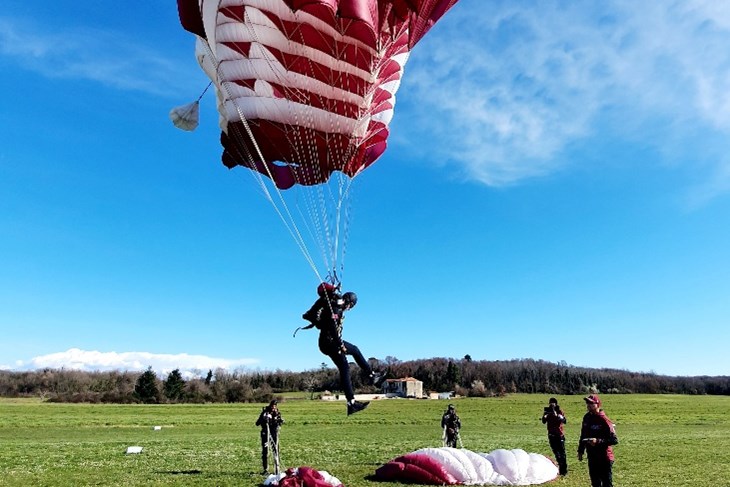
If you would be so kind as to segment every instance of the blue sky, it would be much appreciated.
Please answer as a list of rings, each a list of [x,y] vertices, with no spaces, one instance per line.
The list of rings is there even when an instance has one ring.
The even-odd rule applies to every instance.
[[[357,292],[361,300],[346,320],[345,337],[369,356],[404,360],[437,356],[494,360],[529,358],[675,375],[730,375],[730,358],[726,352],[730,312],[730,4],[710,1],[608,1],[590,5],[541,2],[461,0],[415,48],[401,85],[387,153],[356,180],[344,286]],[[142,10],[109,10],[108,6],[59,0],[50,9],[19,0],[6,0],[0,16],[0,289],[0,367],[19,370],[43,367],[193,369],[230,368],[306,370],[323,363],[314,332],[291,335],[314,298],[317,280],[271,208],[244,173],[221,166],[214,98],[202,98],[200,128],[191,134],[175,130],[168,118],[169,108],[194,100],[207,83],[193,56],[193,37],[180,28],[174,1],[149,0]]]

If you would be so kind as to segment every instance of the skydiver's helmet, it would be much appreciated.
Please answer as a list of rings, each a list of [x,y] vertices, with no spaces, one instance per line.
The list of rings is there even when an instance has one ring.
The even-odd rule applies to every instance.
[[[343,294],[342,298],[344,302],[344,303],[346,307],[350,308],[354,307],[357,303],[357,295],[353,292],[347,292]]]
[[[453,404],[449,404],[447,408],[447,410],[449,413],[453,413],[455,412],[455,408]]]

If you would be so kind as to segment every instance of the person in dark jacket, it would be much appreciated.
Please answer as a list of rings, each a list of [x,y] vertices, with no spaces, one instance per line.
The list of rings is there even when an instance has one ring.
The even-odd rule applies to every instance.
[[[441,425],[444,432],[445,446],[456,448],[461,424],[459,416],[457,415],[453,404],[449,404],[447,409],[442,416]]]
[[[544,412],[542,418],[542,423],[547,425],[547,431],[549,443],[559,467],[559,471],[560,475],[566,475],[568,471],[565,447],[564,426],[567,422],[566,416],[561,409],[556,398],[550,397],[548,406],[544,408]]]
[[[369,402],[355,401],[347,355],[351,355],[371,384],[378,386],[382,383],[383,375],[373,371],[370,365],[364,357],[357,346],[342,339],[344,313],[354,307],[357,302],[357,296],[353,291],[339,295],[339,288],[324,282],[318,289],[319,297],[308,311],[301,316],[312,323],[302,329],[318,328],[319,332],[318,346],[321,352],[332,360],[339,372],[341,386],[347,399],[347,414],[350,415],[363,410],[368,406]]]
[[[612,446],[618,444],[618,439],[616,435],[614,425],[601,408],[601,401],[595,393],[584,398],[586,403],[587,411],[583,418],[581,433],[578,449],[578,460],[582,462],[584,453],[587,452],[589,473],[592,487],[612,487],[612,469],[614,458]]]
[[[277,475],[279,467],[278,436],[280,426],[285,423],[278,409],[277,400],[273,400],[263,409],[254,425],[261,427],[261,438],[263,474],[268,475],[268,461],[270,445],[273,453]]]

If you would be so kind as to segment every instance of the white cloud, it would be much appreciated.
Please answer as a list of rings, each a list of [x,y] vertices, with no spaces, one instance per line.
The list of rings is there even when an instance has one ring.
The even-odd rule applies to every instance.
[[[117,89],[143,92],[160,95],[190,91],[190,74],[195,71],[191,63],[180,63],[125,34],[86,28],[71,30],[50,29],[28,21],[0,17],[0,55],[26,70],[33,71],[51,79],[78,79],[94,81]]]
[[[730,3],[710,1],[638,2],[626,0],[586,3],[543,2],[520,7],[510,0],[482,5],[480,0],[462,1],[441,22],[432,38],[427,37],[412,56],[405,77],[413,94],[415,115],[405,125],[406,137],[425,151],[458,168],[464,177],[492,185],[502,185],[556,171],[566,164],[563,153],[570,144],[606,131],[656,148],[671,160],[673,151],[682,152],[683,141],[708,131],[730,136],[730,8]],[[658,122],[661,129],[645,130],[649,124]],[[724,173],[709,168],[708,174]]]
[[[141,371],[151,367],[157,374],[164,375],[175,369],[180,369],[183,375],[187,377],[218,368],[230,370],[258,364],[258,359],[250,358],[229,359],[210,357],[202,355],[190,355],[185,353],[175,354],[158,354],[147,352],[111,352],[89,351],[73,348],[66,351],[34,357],[30,361],[18,364],[14,367],[6,367],[11,370],[33,370],[45,368],[61,369],[59,368],[88,371],[99,371],[120,370]]]

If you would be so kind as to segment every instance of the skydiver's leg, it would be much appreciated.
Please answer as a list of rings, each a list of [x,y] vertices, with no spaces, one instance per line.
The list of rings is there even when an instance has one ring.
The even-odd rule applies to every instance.
[[[553,452],[559,467],[559,471],[560,475],[567,475],[567,461],[565,451],[564,436],[548,435],[550,446]]]
[[[452,433],[448,435],[450,436],[449,437],[447,442],[447,446],[454,448],[458,447],[457,446],[457,442],[456,433]]]
[[[369,376],[373,373],[371,366],[364,357],[361,352],[357,346],[346,341],[343,341],[347,354],[352,356],[365,375]]]
[[[349,366],[346,355],[343,353],[332,353],[327,355],[329,356],[339,371],[341,386],[349,404],[354,400],[354,393],[351,381]]]

